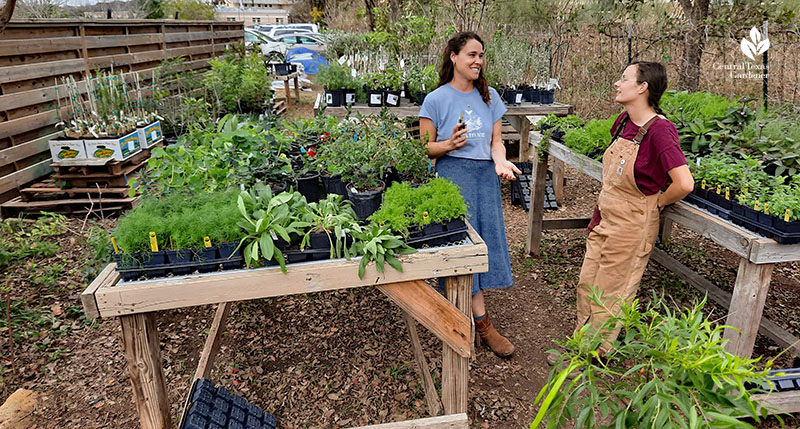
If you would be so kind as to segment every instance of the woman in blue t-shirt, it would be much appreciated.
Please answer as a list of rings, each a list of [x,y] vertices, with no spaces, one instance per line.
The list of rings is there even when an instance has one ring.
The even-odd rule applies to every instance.
[[[488,246],[489,272],[474,275],[472,291],[472,310],[479,338],[499,356],[510,356],[515,348],[510,341],[495,330],[486,312],[483,290],[510,287],[513,283],[502,208],[499,177],[515,181],[514,173],[521,173],[507,158],[501,135],[501,118],[506,109],[497,92],[488,86],[482,69],[484,45],[477,33],[461,32],[451,37],[444,51],[440,69],[438,87],[425,98],[420,113],[420,135],[427,140],[429,157],[436,158],[436,170],[439,176],[447,177],[461,187],[461,191],[469,207],[469,221]]]

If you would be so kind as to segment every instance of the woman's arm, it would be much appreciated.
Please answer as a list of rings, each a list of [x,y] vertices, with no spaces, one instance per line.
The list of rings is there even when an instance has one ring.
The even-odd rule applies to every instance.
[[[660,195],[657,202],[659,210],[662,210],[666,206],[682,199],[690,193],[694,188],[694,180],[688,166],[685,164],[672,169],[667,172],[670,177],[672,182],[665,192]]]
[[[504,179],[511,180],[516,180],[514,173],[521,174],[521,171],[512,163],[506,159],[506,152],[505,147],[502,141],[502,127],[501,120],[497,120],[493,126],[491,145],[491,155],[494,162],[497,175]]]
[[[428,156],[432,158],[437,158],[442,156],[453,150],[461,148],[466,142],[466,138],[464,135],[467,131],[466,127],[458,131],[458,126],[454,127],[453,131],[449,139],[439,142],[436,141],[437,135],[437,131],[432,122],[429,118],[420,117],[420,138],[427,143],[428,152]]]

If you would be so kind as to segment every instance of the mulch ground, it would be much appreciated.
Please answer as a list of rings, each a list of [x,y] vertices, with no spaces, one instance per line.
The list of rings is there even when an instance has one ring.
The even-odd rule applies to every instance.
[[[400,310],[374,288],[344,290],[235,303],[211,378],[276,415],[282,428],[347,427],[426,417],[424,395]],[[16,264],[4,273],[11,300],[23,300],[30,311],[25,341],[17,342],[13,354],[5,329],[0,331],[0,403],[18,388],[32,389],[42,396],[34,415],[37,428],[136,428],[138,422],[121,347],[119,322],[114,319],[91,321],[83,317],[79,294],[85,287],[84,268],[94,262],[82,220],[74,219],[57,239],[61,249],[54,258]],[[575,322],[575,286],[585,247],[584,231],[545,231],[541,258],[526,257],[523,246],[528,212],[509,205],[508,184],[504,184],[505,218],[516,285],[511,289],[486,292],[487,307],[495,324],[517,347],[514,357],[504,360],[479,347],[470,367],[469,418],[475,428],[526,428],[535,416],[534,400],[549,374],[543,353],[569,334]],[[215,311],[213,305],[159,313],[158,324],[172,414],[177,420]],[[679,227],[668,252],[725,290],[731,291],[738,263],[733,254]],[[800,266],[796,263],[776,265],[764,316],[800,337]],[[547,218],[590,216],[600,186],[595,181],[568,168],[565,200],[559,210],[547,212]],[[681,307],[703,297],[654,262],[649,264],[638,296],[645,301],[655,292],[668,294]],[[423,328],[419,328],[422,344],[438,385],[442,343]],[[768,359],[777,355],[781,349],[760,336],[754,354]],[[710,318],[719,319],[727,313],[723,308],[709,303]],[[787,354],[777,360],[777,367],[791,367],[791,357]],[[98,222],[99,226],[110,230],[114,220]]]

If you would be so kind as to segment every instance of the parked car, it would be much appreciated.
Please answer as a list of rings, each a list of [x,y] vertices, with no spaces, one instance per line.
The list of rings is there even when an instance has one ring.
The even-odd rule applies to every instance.
[[[320,54],[324,52],[326,46],[324,40],[312,33],[295,33],[278,37],[276,41],[286,44],[291,48],[297,46],[302,46]]]
[[[316,24],[304,23],[294,23],[292,24],[266,24],[257,26],[256,28],[266,34],[273,38],[278,35],[287,34],[286,31],[291,32],[307,32],[318,33],[319,29]],[[276,33],[280,31],[283,33]]]
[[[256,29],[249,28],[245,28],[245,44],[249,47],[256,43],[260,48],[260,50],[264,56],[271,60],[275,60],[285,55],[290,48],[289,44],[279,41]]]

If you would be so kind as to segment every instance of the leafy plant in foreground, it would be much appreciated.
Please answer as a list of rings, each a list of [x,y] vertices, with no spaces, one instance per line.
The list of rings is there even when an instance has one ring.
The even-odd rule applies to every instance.
[[[358,274],[359,278],[363,279],[366,268],[370,261],[375,261],[377,271],[382,274],[384,273],[384,265],[387,263],[398,271],[403,272],[402,265],[395,255],[402,255],[416,253],[416,250],[407,245],[387,229],[379,225],[374,224],[360,232],[354,234],[356,241],[353,246],[357,254],[361,254],[362,258],[359,265]]]
[[[763,408],[759,413],[744,383],[764,385],[767,370],[757,371],[754,366],[758,359],[743,358],[726,352],[722,336],[725,326],[714,324],[703,317],[704,300],[683,311],[675,311],[656,296],[642,311],[636,299],[631,305],[623,303],[619,315],[613,316],[595,329],[587,324],[562,344],[566,349],[536,399],[539,411],[530,427],[534,428],[545,422],[548,428],[564,427],[572,419],[578,428],[645,427],[669,428],[728,427],[753,427],[737,418],[747,417],[759,422],[767,413]],[[598,360],[597,348],[605,341],[609,332],[621,326],[624,333],[604,360]],[[613,306],[595,289],[590,299],[607,311]],[[571,381],[567,379],[569,374],[576,376]]]

